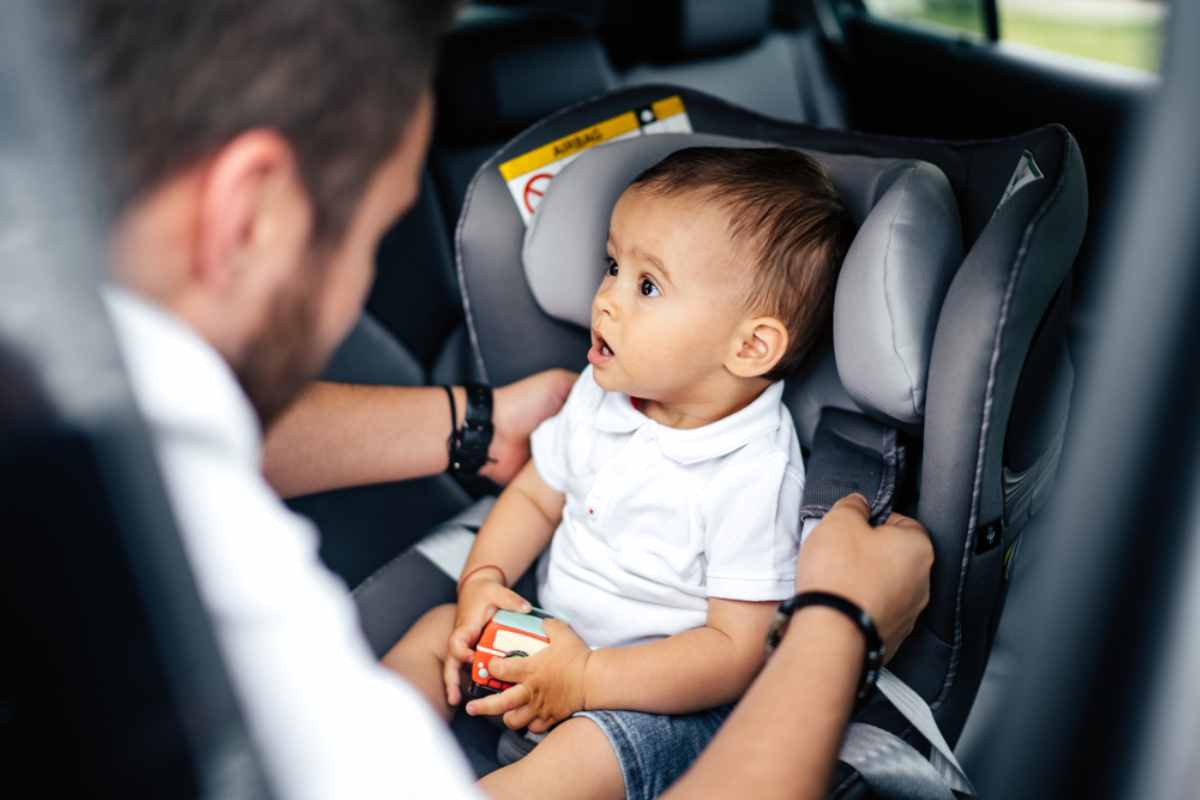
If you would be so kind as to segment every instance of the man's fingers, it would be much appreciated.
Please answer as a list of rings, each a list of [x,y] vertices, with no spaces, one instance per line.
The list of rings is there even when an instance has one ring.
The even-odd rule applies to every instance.
[[[870,517],[870,506],[865,496],[859,493],[853,493],[842,498],[833,504],[826,516],[840,515],[844,514],[857,516],[866,522]]]
[[[489,662],[489,672],[499,680],[512,683],[521,683],[526,677],[529,671],[529,658],[517,656],[505,658],[494,657]]]
[[[896,512],[892,512],[884,523],[889,526],[914,529],[919,530],[925,529],[918,521],[910,517]]]
[[[524,686],[519,684],[497,694],[473,701],[466,705],[466,712],[472,716],[479,716],[483,715],[492,716],[499,715],[527,704],[529,699],[529,690]]]
[[[502,720],[505,726],[513,730],[520,730],[528,726],[530,722],[537,716],[530,705],[524,705],[519,708],[506,712],[503,716]]]
[[[537,734],[545,733],[555,724],[551,721],[543,718],[537,718],[528,724],[528,728],[530,732]]]

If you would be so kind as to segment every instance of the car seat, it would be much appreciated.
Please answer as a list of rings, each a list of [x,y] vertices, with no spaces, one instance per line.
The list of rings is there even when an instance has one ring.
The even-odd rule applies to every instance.
[[[519,134],[479,168],[469,190],[457,228],[457,268],[478,371],[496,385],[550,367],[582,368],[588,347],[589,303],[602,274],[603,242],[613,202],[630,178],[671,151],[694,144],[739,145],[771,144],[801,148],[825,164],[860,226],[838,282],[831,349],[789,378],[786,395],[809,464],[805,503],[815,515],[849,491],[869,486],[877,515],[892,507],[918,517],[929,529],[935,552],[930,604],[890,667],[927,705],[946,740],[956,741],[978,688],[1004,597],[1006,564],[1054,473],[1066,411],[1056,394],[1055,368],[1064,347],[1061,320],[1068,275],[1086,223],[1086,181],[1078,147],[1066,129],[1053,125],[994,141],[958,142],[884,137],[822,129],[769,118],[687,88],[663,85],[627,88],[562,110]],[[855,718],[929,753],[931,742],[888,699],[877,695]],[[565,154],[576,157],[549,181],[535,214],[520,213],[519,170]],[[841,764],[832,787],[838,796],[897,795],[868,772]],[[627,141],[591,146],[618,134]],[[659,127],[675,133],[638,136]]]

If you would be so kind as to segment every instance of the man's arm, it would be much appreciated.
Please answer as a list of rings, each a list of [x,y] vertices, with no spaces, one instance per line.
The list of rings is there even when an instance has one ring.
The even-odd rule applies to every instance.
[[[386,387],[314,382],[268,430],[264,451],[264,472],[272,486],[284,497],[350,486],[410,479],[435,474],[447,468],[450,413],[445,391],[438,387]],[[541,421],[559,411],[577,376],[565,370],[550,370],[494,390],[494,433],[487,464],[479,473],[501,484],[507,483],[528,459],[528,436]],[[466,407],[465,389],[455,386],[456,426],[461,426]]]
[[[777,798],[791,800],[822,797],[847,724],[864,656],[863,635],[839,612],[812,606],[797,611],[784,641],[698,761],[666,795],[671,798]]]
[[[850,713],[864,658],[862,636],[853,623],[834,610],[811,606],[796,613],[777,651],[701,757],[667,794],[671,798],[818,798],[824,795]],[[856,494],[837,503],[802,547],[797,565],[796,591],[822,590],[845,596],[871,614],[890,655],[906,637],[928,600],[932,548],[927,534],[918,522],[896,515],[874,530],[868,525],[868,505]]]

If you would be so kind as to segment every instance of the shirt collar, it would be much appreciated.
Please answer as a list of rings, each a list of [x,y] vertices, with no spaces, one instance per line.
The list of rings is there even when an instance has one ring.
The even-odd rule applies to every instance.
[[[258,418],[229,365],[214,348],[189,326],[163,309],[126,290],[111,285],[104,288],[104,297],[111,316],[138,405],[151,426],[200,437],[236,454],[239,459],[257,466],[261,460],[262,435]]]
[[[648,426],[652,432],[665,456],[681,464],[689,464],[720,457],[741,447],[757,437],[771,432],[779,427],[782,410],[783,381],[775,381],[750,404],[731,415],[699,428],[687,429],[672,428],[656,422],[637,410],[628,395],[612,392],[605,392],[594,419],[595,428],[604,432],[618,434],[628,434]]]

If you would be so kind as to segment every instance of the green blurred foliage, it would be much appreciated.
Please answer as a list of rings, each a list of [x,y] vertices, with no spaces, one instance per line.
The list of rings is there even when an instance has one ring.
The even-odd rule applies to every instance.
[[[1072,15],[1050,3],[1041,8],[1021,4],[1014,7],[999,0],[1001,38],[1006,41],[1017,42],[1053,51],[1151,71],[1158,71],[1161,57],[1162,24],[1160,20],[1142,17],[1122,18],[1120,14],[1088,16],[1085,8]],[[979,0],[925,0],[921,2],[898,2],[886,0],[867,0],[872,11],[886,17],[903,21],[934,24],[976,36],[983,36],[984,26]]]

